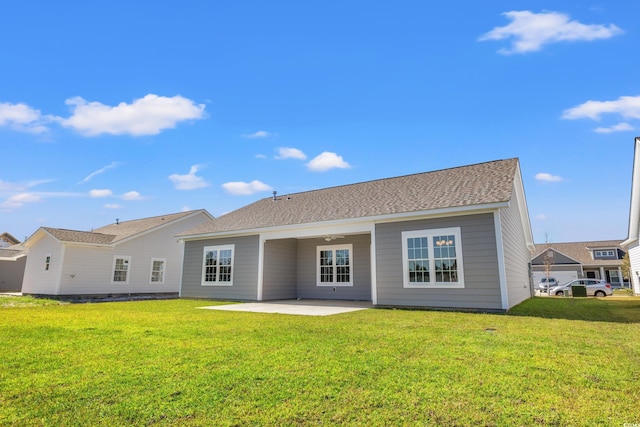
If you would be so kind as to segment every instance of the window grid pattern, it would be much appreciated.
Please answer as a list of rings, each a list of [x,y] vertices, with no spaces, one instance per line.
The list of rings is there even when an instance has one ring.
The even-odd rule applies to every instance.
[[[45,259],[45,271],[49,271],[50,267],[51,257],[50,255],[47,255]]]
[[[233,248],[227,247],[210,247],[205,248],[203,276],[203,284],[221,284],[228,285],[232,283],[233,263]]]
[[[333,273],[334,269],[333,262],[333,250],[324,250],[320,252],[320,281],[323,283],[329,283],[333,282]]]
[[[336,282],[341,283],[349,283],[351,275],[350,274],[350,254],[348,249],[340,249],[336,251]]]
[[[318,285],[330,285],[352,286],[352,251],[353,249],[351,244],[347,244],[330,247],[328,246],[318,247],[318,268],[317,275]]]
[[[429,287],[464,288],[464,280],[460,231],[459,227],[402,231],[402,243],[403,275],[404,287],[416,288]]]
[[[113,281],[116,282],[127,282],[127,277],[129,264],[129,260],[122,258],[116,258],[115,263]]]
[[[433,236],[434,249],[435,271],[435,280],[437,283],[456,282],[458,281],[456,252],[455,245],[455,236],[452,235]]]
[[[428,249],[428,238],[425,237],[407,238],[408,255],[409,282],[430,282],[429,260]]]
[[[158,283],[162,283],[164,280],[164,261],[160,260],[153,260],[152,264],[151,281],[151,282]]]

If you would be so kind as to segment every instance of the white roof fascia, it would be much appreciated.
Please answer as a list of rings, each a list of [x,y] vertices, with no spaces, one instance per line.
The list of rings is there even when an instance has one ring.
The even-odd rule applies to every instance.
[[[0,261],[16,261],[21,258],[27,256],[27,254],[25,253],[20,253],[20,254],[10,257],[1,257],[0,255]]]
[[[632,182],[630,203],[629,226],[627,239],[620,244],[625,247],[638,240],[639,238],[640,216],[640,137],[636,137],[634,144],[634,156],[632,178]]]
[[[240,230],[235,230],[180,236],[178,238],[183,241],[202,240],[202,239],[234,236],[241,236],[252,235],[282,231],[290,231],[297,230],[298,236],[304,236],[300,232],[304,230],[311,230],[325,227],[346,226],[360,223],[365,224],[403,221],[448,216],[459,216],[467,214],[472,214],[489,213],[501,208],[510,206],[508,201],[489,204],[459,207],[438,209],[426,211],[420,211],[386,215],[364,217],[326,221],[311,223],[279,226]],[[368,230],[368,228],[363,228],[362,231]]]

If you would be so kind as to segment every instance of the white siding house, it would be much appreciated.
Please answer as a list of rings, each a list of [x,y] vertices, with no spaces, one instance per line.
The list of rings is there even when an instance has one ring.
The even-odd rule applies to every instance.
[[[182,275],[183,243],[178,241],[175,236],[186,230],[213,220],[212,216],[204,209],[116,223],[88,232],[41,227],[23,244],[29,250],[22,287],[23,294],[58,296],[91,296],[137,294],[178,294]]]

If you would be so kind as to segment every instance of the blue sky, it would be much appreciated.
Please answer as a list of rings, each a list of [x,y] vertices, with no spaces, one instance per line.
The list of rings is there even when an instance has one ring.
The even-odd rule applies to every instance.
[[[626,239],[634,136],[640,135],[639,30],[640,2],[524,1],[375,2],[363,1],[133,1],[57,2],[24,0],[0,3],[0,143],[3,161],[0,170],[0,232],[7,231],[22,240],[42,226],[90,230],[113,222],[200,208],[218,216],[276,192],[283,194],[514,157],[519,157],[535,242]]]

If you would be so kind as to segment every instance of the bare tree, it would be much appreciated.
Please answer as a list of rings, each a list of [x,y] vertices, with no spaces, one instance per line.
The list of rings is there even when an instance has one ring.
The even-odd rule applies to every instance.
[[[543,266],[546,279],[546,284],[547,294],[550,290],[550,279],[551,271],[555,261],[554,258],[554,252],[552,248],[551,249],[551,244],[547,233],[545,233],[545,241],[546,247],[542,258],[543,262]]]

